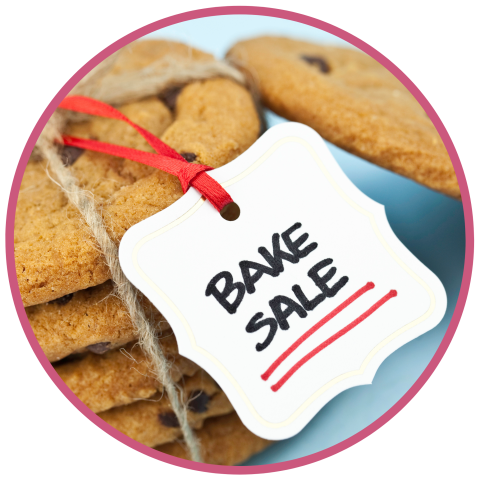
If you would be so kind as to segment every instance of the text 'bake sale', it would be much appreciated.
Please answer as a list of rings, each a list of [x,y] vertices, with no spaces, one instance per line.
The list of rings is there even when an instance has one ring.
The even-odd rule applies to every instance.
[[[281,234],[276,233],[272,234],[272,244],[270,249],[260,245],[258,252],[263,258],[266,263],[260,263],[248,260],[239,261],[239,271],[236,276],[242,278],[243,282],[236,279],[230,271],[223,271],[214,276],[209,282],[205,292],[207,297],[212,296],[229,314],[235,314],[246,294],[253,295],[256,291],[256,284],[265,275],[277,278],[284,270],[284,261],[296,264],[311,254],[319,245],[315,242],[304,245],[309,237],[308,233],[296,232],[302,227],[301,223],[296,223]],[[265,307],[274,315],[264,319],[264,312],[257,312],[248,322],[245,329],[249,333],[253,333],[268,326],[268,334],[264,341],[256,344],[256,350],[260,352],[269,346],[273,340],[278,329],[286,330],[290,328],[288,318],[293,314],[297,314],[300,318],[304,318],[321,303],[327,298],[332,298],[342,289],[349,280],[348,276],[343,276],[331,286],[326,284],[335,276],[336,268],[332,265],[323,275],[319,273],[334,262],[330,257],[316,263],[309,269],[307,274],[310,279],[320,291],[314,298],[308,299],[299,284],[292,285],[293,296],[279,295],[274,296]],[[286,248],[280,245],[281,238]]]

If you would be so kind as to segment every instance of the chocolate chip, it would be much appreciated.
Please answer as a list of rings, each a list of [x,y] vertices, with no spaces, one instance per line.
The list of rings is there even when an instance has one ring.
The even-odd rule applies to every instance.
[[[101,342],[87,346],[87,349],[91,352],[97,354],[102,354],[108,351],[109,350],[109,346],[111,342]]]
[[[160,421],[164,426],[169,427],[176,428],[180,427],[178,419],[175,414],[174,412],[166,412],[158,415],[158,417]]]
[[[74,294],[72,293],[73,294],[68,294],[53,301],[57,304],[62,306],[70,302],[73,297]]]
[[[325,73],[329,73],[331,69],[329,65],[325,59],[319,56],[315,56],[303,55],[301,58],[308,63],[318,68],[321,72]]]
[[[64,146],[61,152],[61,158],[65,166],[71,166],[79,157],[84,151],[84,149],[81,149],[76,147],[68,146]]]
[[[197,390],[191,393],[189,398],[188,405],[188,410],[189,410],[195,413],[203,413],[208,410],[208,404],[210,400],[210,396],[203,391]]]
[[[175,110],[177,99],[180,93],[183,88],[183,86],[174,86],[176,87],[171,87],[164,91],[159,95],[159,99],[162,100],[171,111]]]
[[[189,152],[184,152],[186,153],[181,153],[181,155],[187,162],[191,163],[196,160],[197,156],[195,153]]]

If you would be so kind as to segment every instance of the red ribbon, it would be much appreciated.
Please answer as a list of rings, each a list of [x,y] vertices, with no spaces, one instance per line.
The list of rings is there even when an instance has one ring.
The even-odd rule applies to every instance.
[[[124,121],[137,130],[157,153],[152,153],[98,141],[68,136],[63,136],[63,141],[65,145],[99,152],[128,159],[154,167],[178,177],[184,194],[192,184],[214,207],[217,211],[221,211],[226,205],[233,202],[227,191],[215,180],[206,173],[214,168],[204,165],[188,163],[180,154],[149,132],[131,121],[120,112],[111,106],[91,98],[80,96],[68,96],[60,103],[59,108]]]

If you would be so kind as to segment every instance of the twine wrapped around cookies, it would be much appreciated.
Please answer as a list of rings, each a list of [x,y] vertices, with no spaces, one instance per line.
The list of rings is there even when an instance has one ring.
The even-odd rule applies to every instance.
[[[82,121],[84,116],[61,110],[54,113],[48,122],[40,136],[35,147],[36,153],[47,159],[47,172],[52,180],[60,186],[71,203],[77,207],[103,254],[110,270],[117,294],[125,305],[139,337],[138,343],[151,361],[153,374],[164,387],[176,415],[192,460],[202,462],[199,444],[188,422],[187,409],[177,386],[170,376],[168,361],[158,341],[157,334],[138,299],[138,291],[128,280],[120,267],[117,247],[108,234],[102,217],[96,208],[93,195],[79,186],[77,180],[63,163],[56,145],[62,138],[61,133],[69,121]],[[141,69],[113,75],[107,75],[115,64],[118,55],[112,55],[89,73],[72,89],[71,94],[89,96],[108,104],[120,104],[159,94],[172,86],[179,86],[195,80],[201,80],[219,76],[229,78],[245,86],[246,80],[242,73],[226,63],[214,60],[206,61],[187,61],[183,58],[170,56]]]

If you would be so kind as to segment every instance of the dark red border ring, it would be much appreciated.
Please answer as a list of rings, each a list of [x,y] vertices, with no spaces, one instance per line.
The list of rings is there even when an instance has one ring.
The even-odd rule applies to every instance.
[[[311,464],[332,456],[360,442],[382,427],[406,407],[422,388],[435,371],[450,345],[460,322],[466,304],[472,276],[475,239],[472,202],[464,170],[453,141],[439,116],[425,96],[413,82],[391,60],[364,41],[348,32],[327,22],[302,14],[276,8],[233,5],[224,7],[208,7],[177,14],[148,24],[120,38],[106,47],[76,71],[50,101],[32,130],[24,147],[14,174],[8,202],[5,226],[5,254],[8,277],[14,305],[25,335],[39,362],[51,380],[70,403],[91,422],[106,433],[125,445],[148,457],[173,465],[196,471],[232,475],[255,475],[289,470]],[[451,158],[462,194],[463,208],[465,217],[466,243],[465,263],[461,288],[451,321],[441,343],[427,367],[407,393],[387,412],[370,425],[351,437],[318,453],[286,462],[250,467],[228,467],[195,463],[158,452],[129,438],[108,425],[84,405],[60,379],[38,344],[26,316],[17,282],[14,257],[13,230],[18,193],[27,162],[40,133],[50,117],[62,100],[89,71],[107,57],[122,47],[147,34],[165,27],[197,18],[217,16],[218,15],[259,15],[286,19],[309,25],[337,36],[359,48],[379,62],[401,81],[410,91],[426,111],[439,133]]]

